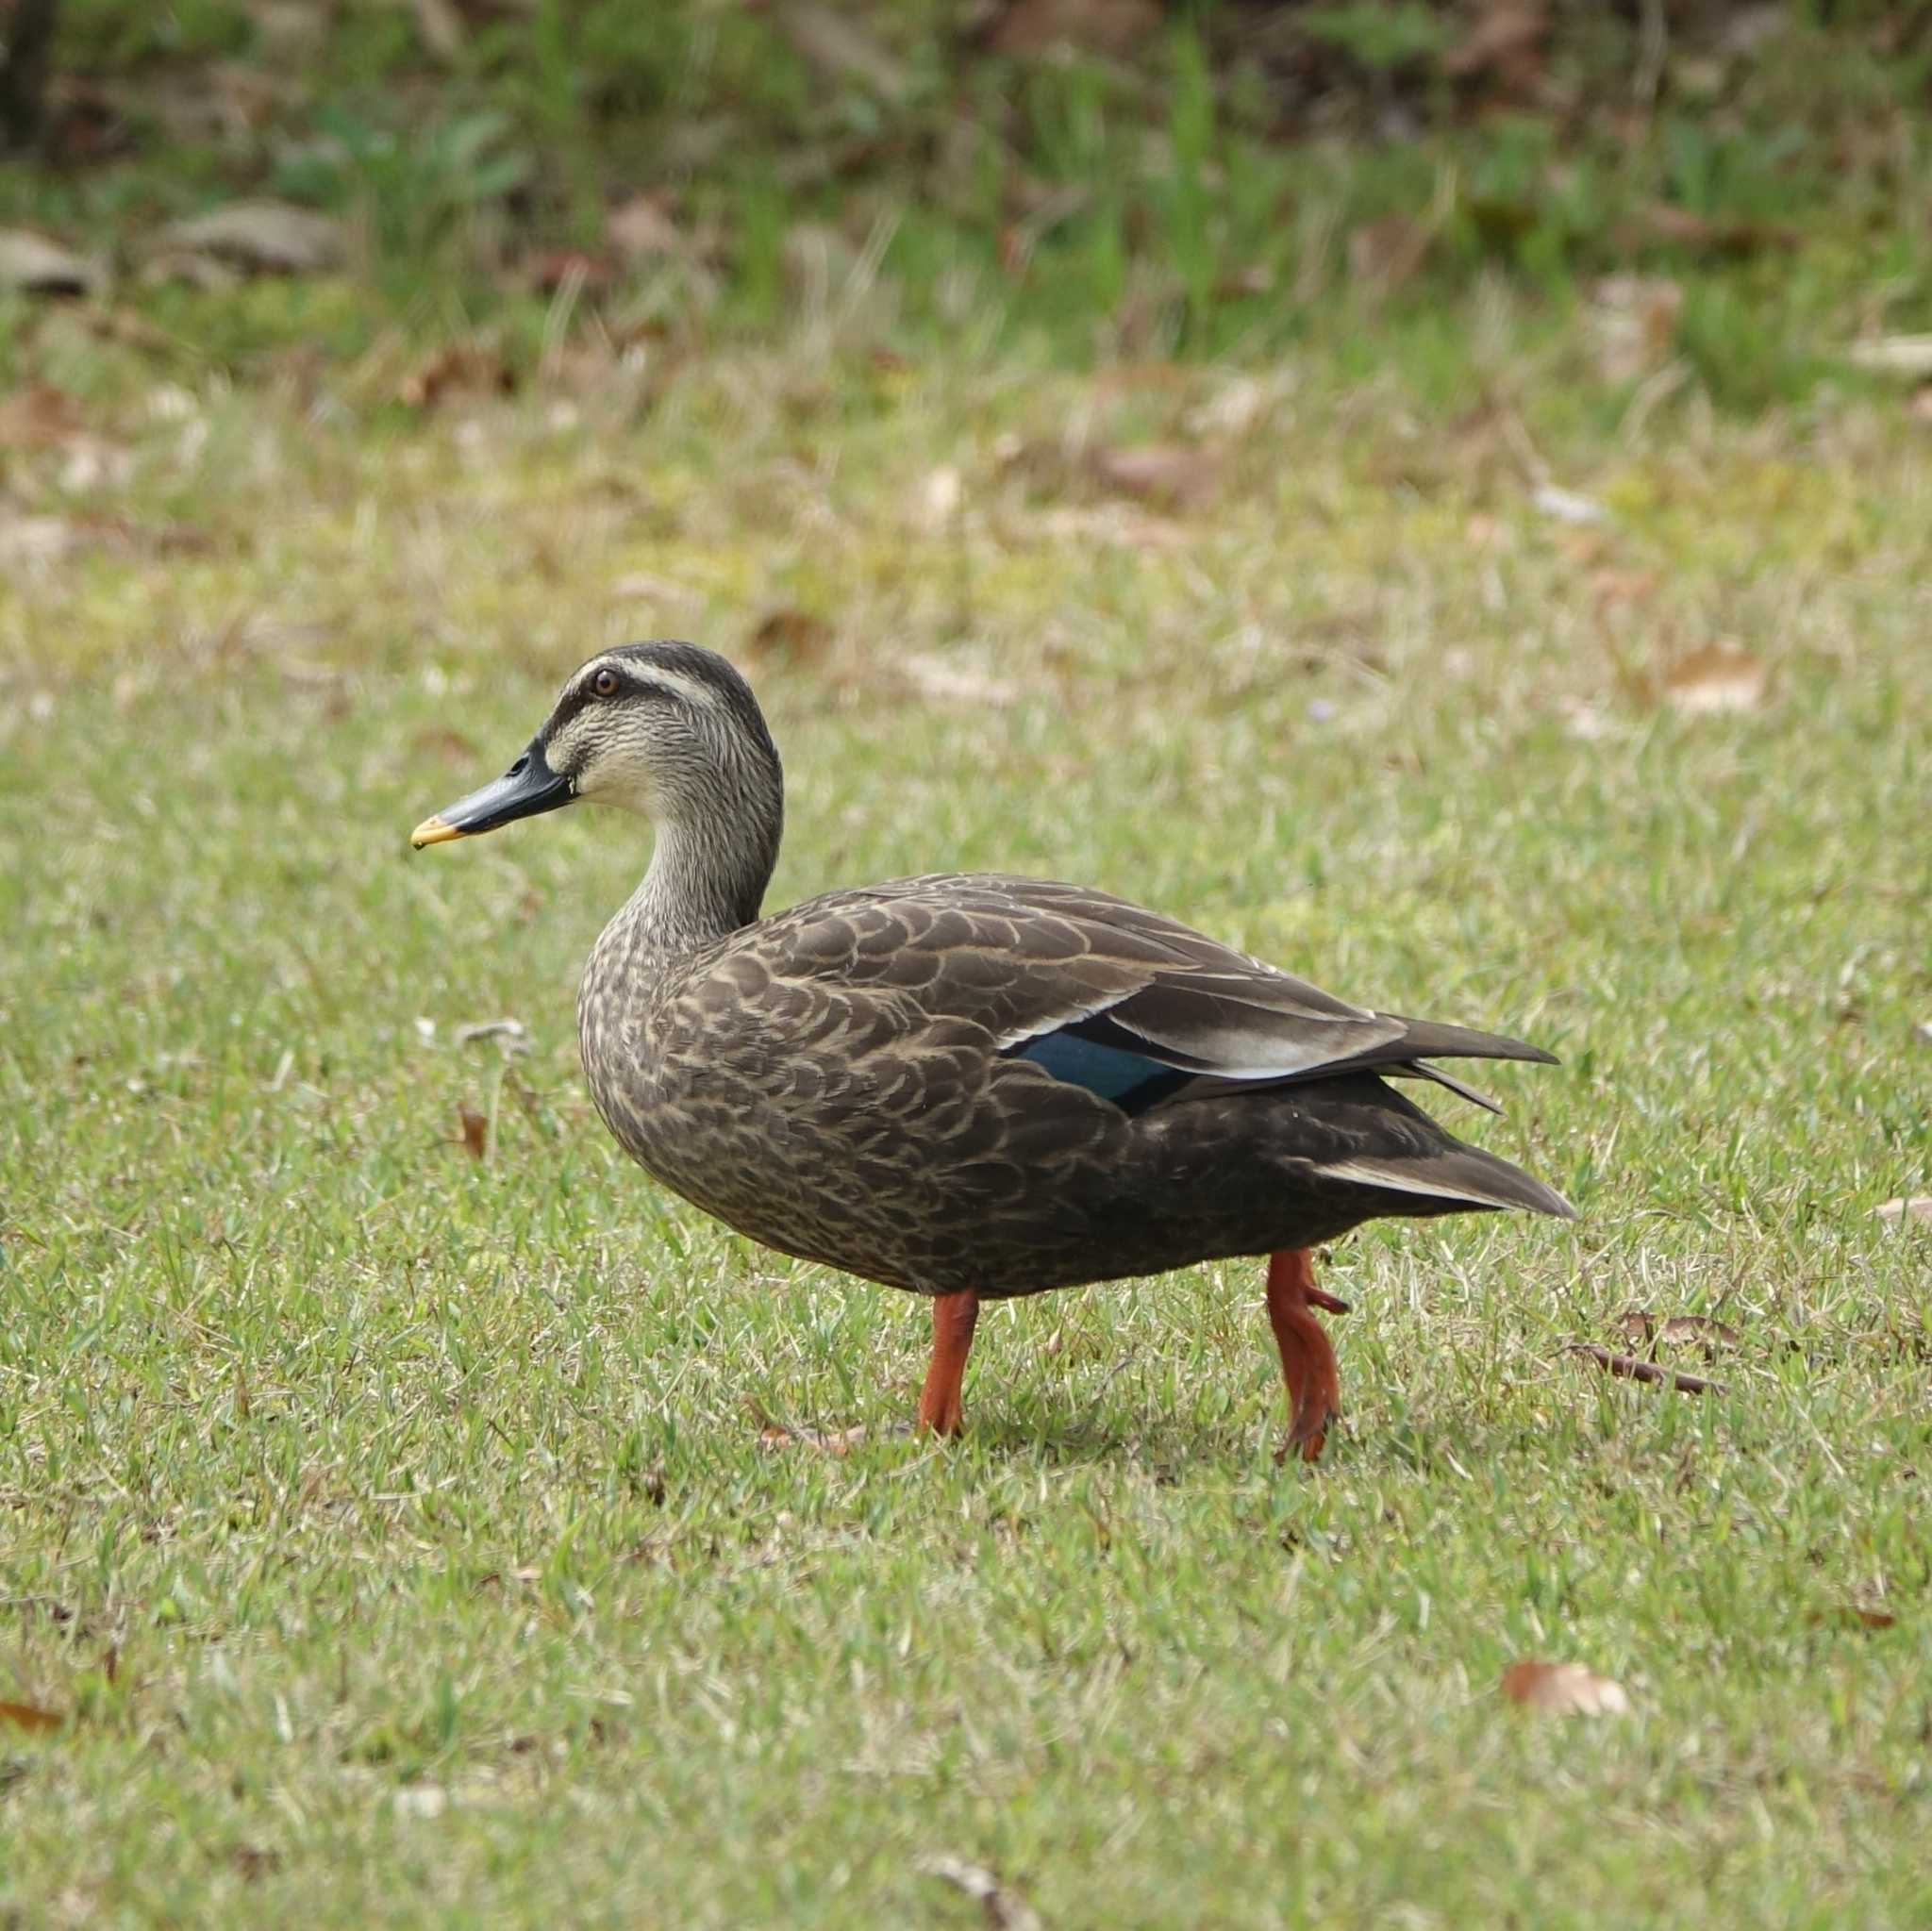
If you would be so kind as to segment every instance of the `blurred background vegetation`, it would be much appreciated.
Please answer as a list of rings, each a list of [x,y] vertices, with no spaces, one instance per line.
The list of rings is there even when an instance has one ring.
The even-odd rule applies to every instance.
[[[1464,296],[1500,281],[1560,328],[1594,300],[1613,412],[1662,368],[1730,409],[1806,397],[1823,381],[1893,379],[1872,340],[1932,327],[1931,6],[1855,0],[3,0],[8,163],[0,172],[0,375],[19,375],[24,303],[54,287],[114,291],[173,340],[240,371],[299,341],[331,356],[362,356],[389,330],[411,340],[487,337],[492,379],[510,386],[570,338],[691,348],[864,313],[864,347],[877,356],[1034,343],[1055,359],[1259,357],[1319,335],[1374,358],[1373,320],[1407,331],[1451,386],[1466,373]]]

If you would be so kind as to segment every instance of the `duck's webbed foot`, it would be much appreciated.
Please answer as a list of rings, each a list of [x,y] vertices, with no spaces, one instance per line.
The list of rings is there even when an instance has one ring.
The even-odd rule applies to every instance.
[[[978,1297],[969,1290],[936,1296],[933,1301],[933,1351],[918,1407],[918,1425],[923,1429],[945,1437],[957,1436],[963,1430],[962,1379],[973,1340],[979,1305]]]
[[[1341,1417],[1338,1364],[1331,1341],[1310,1309],[1317,1307],[1332,1312],[1347,1312],[1348,1304],[1315,1288],[1310,1250],[1280,1250],[1270,1257],[1266,1290],[1268,1309],[1280,1357],[1290,1408],[1290,1432],[1280,1458],[1294,1455],[1310,1463],[1320,1457],[1328,1428]]]

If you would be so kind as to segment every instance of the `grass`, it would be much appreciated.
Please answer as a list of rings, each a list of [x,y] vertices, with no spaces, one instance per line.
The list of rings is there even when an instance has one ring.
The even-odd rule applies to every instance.
[[[1373,339],[1381,310],[1421,326],[1493,275],[1561,310],[1602,275],[1633,270],[1684,284],[1677,346],[1718,406],[1747,415],[1845,380],[1840,352],[1854,336],[1925,329],[1932,315],[1932,231],[1920,215],[1932,176],[1924,107],[1932,35],[1915,8],[1794,6],[1741,24],[1726,7],[1674,8],[1659,43],[1641,8],[1557,7],[1526,70],[1461,56],[1468,10],[1424,5],[1182,8],[1115,54],[1003,54],[955,8],[846,0],[814,8],[549,0],[482,15],[355,0],[325,10],[208,0],[132,11],[111,0],[65,0],[46,167],[0,170],[0,224],[41,226],[113,262],[120,297],[216,365],[247,377],[296,343],[360,355],[392,334],[422,342],[488,326],[518,369],[537,359],[558,252],[576,250],[596,269],[575,315],[619,339],[762,342],[815,297],[814,263],[861,272],[891,296],[877,330],[901,354],[979,331],[1077,367],[1103,358],[1244,358],[1300,349],[1332,330]],[[168,269],[163,224],[247,195],[318,208],[343,223],[355,292],[201,290]],[[623,261],[606,215],[649,194],[674,244]],[[844,55],[797,25],[807,16],[845,22]],[[469,25],[438,52],[428,14]]]
[[[1924,425],[1856,393],[1749,422],[1711,414],[1691,386],[1639,420],[1593,375],[1583,324],[1493,288],[1454,317],[1238,368],[880,358],[837,332],[671,364],[560,365],[541,387],[406,417],[365,361],[301,385],[172,380],[72,315],[41,322],[22,351],[81,398],[82,426],[13,460],[11,485],[42,521],[0,587],[0,1693],[61,1714],[57,1735],[0,1730],[0,1915],[33,1923],[975,1923],[979,1907],[923,1871],[939,1855],[994,1868],[1052,1924],[1921,1924],[1928,1915],[1927,1229],[1882,1225],[1875,1206],[1932,1185],[1929,898]],[[1330,1257],[1350,1425],[1315,1473],[1275,1468],[1283,1406],[1248,1265],[997,1308],[981,1327],[960,1446],[891,1439],[923,1369],[924,1311],[903,1298],[748,1248],[629,1170],[593,1119],[574,1057],[575,973],[644,858],[637,829],[586,811],[413,857],[407,827],[505,762],[572,663],[613,639],[691,634],[751,663],[790,763],[792,825],[774,898],[945,864],[1038,869],[1129,891],[1362,999],[1523,1032],[1562,1052],[1561,1069],[1499,1069],[1510,1119],[1462,1124],[1573,1192],[1577,1227],[1484,1221],[1368,1228]],[[1567,1352],[1630,1308],[1718,1315],[1738,1332],[1702,1399],[1611,1382]],[[1520,1656],[1581,1659],[1628,1686],[1629,1718],[1541,1723],[1502,1702],[1498,1673]],[[1092,479],[1091,450],[1141,440],[1212,453],[1211,500],[1186,511],[1124,499]],[[1770,667],[1768,700],[1747,715],[1682,716],[1656,699],[1667,665],[1723,637]],[[760,1445],[766,1420],[875,1431],[846,1458]],[[1607,506],[1581,530],[1536,508],[1545,478]],[[507,1013],[528,1028],[524,1054],[458,1031]],[[487,1117],[487,1158],[462,1149],[461,1107]]]

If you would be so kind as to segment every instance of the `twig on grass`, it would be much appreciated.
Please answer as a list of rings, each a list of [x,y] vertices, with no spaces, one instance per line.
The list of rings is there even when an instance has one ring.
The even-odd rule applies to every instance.
[[[1656,1363],[1630,1355],[1616,1353],[1596,1343],[1578,1341],[1569,1344],[1569,1351],[1587,1356],[1610,1373],[1649,1383],[1667,1385],[1678,1391],[1692,1393],[1723,1393],[1726,1391],[1723,1385],[1708,1378],[1665,1368]]]

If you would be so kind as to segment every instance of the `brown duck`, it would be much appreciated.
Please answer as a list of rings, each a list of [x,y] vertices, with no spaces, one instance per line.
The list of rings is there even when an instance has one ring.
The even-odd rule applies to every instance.
[[[1357,1007],[1143,907],[1091,889],[995,874],[941,874],[836,892],[761,917],[783,826],[781,763],[752,690],[724,658],[688,643],[654,642],[607,650],[573,674],[539,732],[505,774],[416,827],[417,847],[478,833],[582,799],[621,806],[654,822],[656,844],[644,880],[597,940],[582,981],[577,1012],[583,1060],[598,1111],[625,1150],[659,1182],[764,1245],[932,1298],[935,1345],[917,1416],[944,1435],[961,1426],[961,1381],[980,1301],[1154,1273],[1217,1257],[1267,1255],[1266,1300],[1289,1395],[1291,1447],[1312,1461],[1340,1408],[1335,1353],[1311,1309],[1345,1307],[1314,1285],[1309,1251],[1372,1218],[1519,1208],[1573,1218],[1562,1197],[1507,1161],[1453,1139],[1386,1079],[1426,1079],[1481,1100],[1430,1060],[1467,1057],[1550,1061],[1548,1053],[1507,1038]]]

